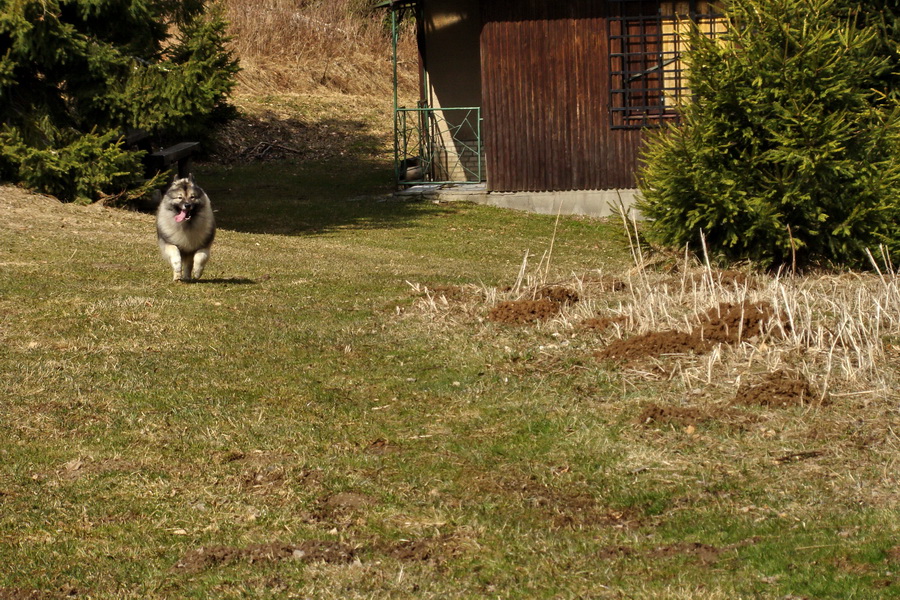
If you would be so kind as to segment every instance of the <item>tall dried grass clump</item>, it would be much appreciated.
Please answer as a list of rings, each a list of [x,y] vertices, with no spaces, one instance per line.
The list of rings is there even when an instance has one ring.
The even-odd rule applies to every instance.
[[[687,389],[695,390],[718,384],[736,388],[747,377],[784,370],[801,373],[821,394],[896,398],[898,374],[894,365],[900,345],[900,276],[887,261],[878,274],[856,273],[821,273],[802,276],[718,270],[687,257],[672,273],[650,268],[636,257],[637,266],[625,272],[592,272],[584,275],[550,280],[547,252],[536,267],[530,267],[527,252],[513,286],[476,286],[452,301],[439,291],[414,285],[413,291],[422,297],[417,306],[435,322],[449,328],[474,317],[482,320],[489,309],[501,303],[529,301],[549,286],[562,286],[571,290],[577,302],[562,304],[558,315],[530,323],[531,329],[573,341],[562,345],[568,353],[600,349],[614,342],[658,332],[690,332],[702,330],[712,314],[724,306],[751,309],[756,306],[769,307],[774,318],[761,319],[759,331],[741,335],[727,343],[716,343],[682,355],[646,356],[643,362],[623,365],[626,377],[680,380]],[[587,323],[602,320],[609,325],[585,335]]]
[[[344,94],[365,95],[389,95],[392,85],[391,38],[387,12],[373,9],[363,0],[225,0],[233,49],[239,58],[243,70],[238,77],[240,92],[256,95],[279,93],[304,93],[325,90]],[[411,93],[415,88],[415,42],[412,28],[405,24],[399,47],[401,92]]]

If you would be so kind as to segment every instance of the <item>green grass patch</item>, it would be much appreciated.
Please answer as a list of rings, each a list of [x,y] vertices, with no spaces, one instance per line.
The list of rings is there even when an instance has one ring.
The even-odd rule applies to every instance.
[[[524,326],[493,322],[488,312],[515,282],[527,252],[529,274],[553,248],[542,282],[568,285],[611,277],[629,282],[630,251],[614,223],[571,217],[556,218],[471,205],[398,201],[390,196],[390,171],[377,163],[349,157],[327,163],[201,166],[196,175],[212,199],[220,229],[204,281],[173,285],[155,244],[152,216],[97,207],[72,207],[3,187],[0,200],[11,217],[0,224],[0,370],[0,565],[0,598],[79,596],[97,598],[379,597],[892,598],[900,554],[895,543],[897,508],[890,476],[892,441],[885,426],[871,439],[849,429],[841,399],[812,417],[806,409],[750,409],[693,425],[635,421],[647,402],[686,403],[681,378],[603,364],[592,354],[611,338],[583,328],[578,321],[627,300],[631,292],[615,285],[578,303],[595,308]],[[723,407],[723,388],[710,387],[709,409]],[[826,454],[784,455],[823,447]]]

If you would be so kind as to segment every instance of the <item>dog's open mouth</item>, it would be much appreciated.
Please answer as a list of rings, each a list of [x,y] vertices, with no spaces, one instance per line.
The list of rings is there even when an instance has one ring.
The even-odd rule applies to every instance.
[[[191,207],[186,206],[182,206],[175,216],[175,222],[180,223],[191,219],[192,213]]]

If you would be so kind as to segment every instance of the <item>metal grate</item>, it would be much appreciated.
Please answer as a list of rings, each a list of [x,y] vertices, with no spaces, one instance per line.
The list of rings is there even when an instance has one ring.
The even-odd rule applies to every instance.
[[[711,36],[718,35],[725,30],[725,21],[713,2],[706,0],[612,0],[611,15],[608,20],[610,49],[610,108],[613,128],[634,128],[660,125],[663,120],[677,118],[676,106],[690,97],[686,71],[682,58],[691,22],[698,24],[703,32]]]
[[[422,183],[463,183],[482,182],[484,178],[481,126],[482,122],[480,107],[431,108],[422,106],[415,108],[397,108],[395,114],[395,142],[397,149],[397,158],[395,168],[397,182],[401,185],[412,185]]]

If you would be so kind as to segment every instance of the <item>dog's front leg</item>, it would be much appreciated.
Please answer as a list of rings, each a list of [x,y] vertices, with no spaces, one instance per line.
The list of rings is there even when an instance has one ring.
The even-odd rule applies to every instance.
[[[209,258],[210,254],[210,247],[199,249],[193,256],[193,267],[191,271],[191,275],[194,280],[199,279],[203,272],[205,265]]]
[[[181,253],[176,246],[169,244],[165,244],[162,249],[164,255],[170,262],[173,272],[173,281],[179,281],[182,277],[182,260]]]
[[[192,272],[194,269],[194,263],[195,255],[192,253],[186,253],[181,256],[182,265],[181,276],[182,281],[188,282],[192,280]]]

